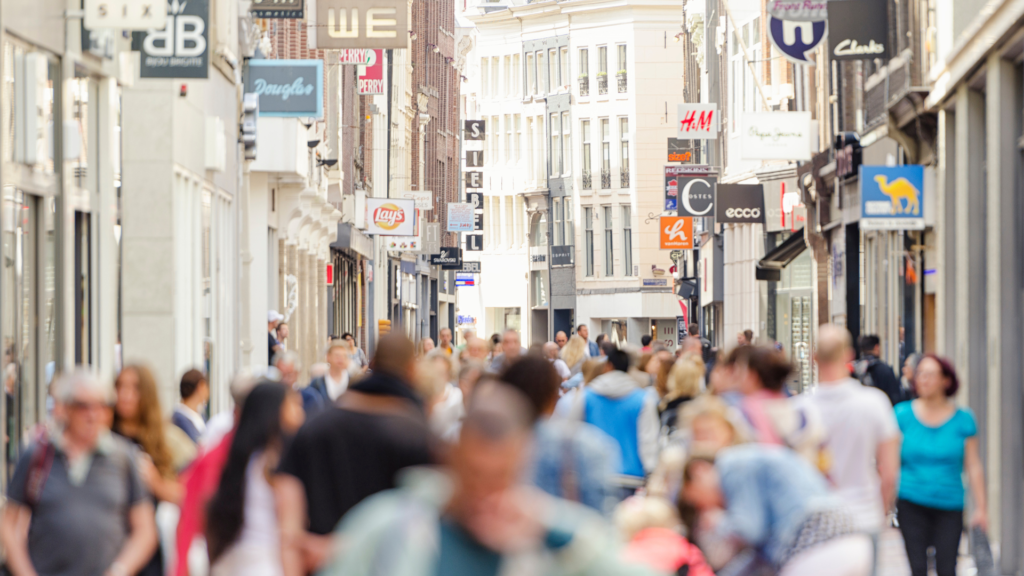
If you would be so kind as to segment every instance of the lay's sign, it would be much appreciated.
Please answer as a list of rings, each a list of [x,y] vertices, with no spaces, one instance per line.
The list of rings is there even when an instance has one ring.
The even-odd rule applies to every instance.
[[[373,235],[400,236],[415,236],[415,206],[413,200],[402,199],[366,198],[366,233]]]

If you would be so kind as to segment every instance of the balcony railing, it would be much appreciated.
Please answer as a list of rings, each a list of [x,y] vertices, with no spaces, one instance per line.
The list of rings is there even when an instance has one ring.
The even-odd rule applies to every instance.
[[[619,93],[625,93],[627,90],[627,75],[624,71],[617,74],[617,84]]]
[[[588,170],[582,172],[582,189],[587,190],[592,190],[592,177],[591,172]]]
[[[630,181],[630,175],[628,169],[622,169],[620,172],[620,184],[621,188],[628,188]]]
[[[611,189],[611,174],[609,169],[602,169],[601,176],[601,189]]]
[[[580,76],[579,79],[579,96],[589,96],[590,83],[588,76]]]
[[[608,90],[608,80],[607,75],[598,75],[598,94],[603,95],[607,94]]]

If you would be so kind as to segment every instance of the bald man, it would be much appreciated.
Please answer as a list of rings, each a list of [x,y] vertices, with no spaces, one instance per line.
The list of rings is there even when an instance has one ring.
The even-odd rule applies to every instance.
[[[900,432],[888,397],[878,389],[865,386],[850,376],[848,365],[854,356],[850,333],[844,328],[832,325],[823,325],[819,329],[815,359],[818,365],[819,383],[815,393],[802,399],[818,408],[827,429],[828,443],[833,460],[829,475],[835,487],[836,494],[845,500],[854,518],[857,531],[876,533],[883,528],[886,514],[894,505],[899,467]]]
[[[554,341],[557,345],[559,349],[563,349],[568,341],[568,337],[564,331],[558,331],[555,336],[555,340]]]

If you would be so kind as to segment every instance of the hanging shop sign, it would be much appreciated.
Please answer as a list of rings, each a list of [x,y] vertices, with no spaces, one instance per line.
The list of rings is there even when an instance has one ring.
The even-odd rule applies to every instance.
[[[550,246],[550,260],[551,266],[556,267],[569,266],[573,265],[574,246],[569,245]]]
[[[743,160],[811,160],[812,133],[810,112],[746,112],[742,114],[741,153]]]
[[[249,11],[254,18],[265,18],[300,19],[304,17],[304,6],[303,0],[253,0]]]
[[[433,193],[430,191],[403,191],[399,193],[399,197],[406,199],[413,200],[416,209],[421,210],[432,210],[433,206]]]
[[[925,226],[923,212],[924,169],[922,165],[905,165],[896,167],[876,166],[861,166],[859,179],[861,202],[861,217],[859,226],[861,230],[923,230]]]
[[[359,65],[357,72],[357,77],[358,93],[361,95],[380,95],[385,94],[384,67],[384,50],[378,49],[376,50],[368,50],[368,58],[366,64]]]
[[[485,120],[464,120],[464,140],[484,140],[486,132],[485,128],[486,124]]]
[[[467,202],[473,205],[475,210],[483,210],[483,194],[479,192],[466,192],[466,198]]]
[[[397,199],[366,198],[366,233],[372,235],[395,236],[413,236],[415,232],[415,208],[413,200]]]
[[[478,261],[464,261],[461,271],[471,273],[481,273],[481,263]]]
[[[421,235],[421,249],[419,253],[428,255],[437,254],[440,250],[440,224],[435,222],[431,223],[423,223]]]
[[[466,167],[469,168],[478,167],[482,167],[484,162],[484,151],[468,150],[466,152]]]
[[[317,0],[315,9],[316,15],[315,24],[308,28],[308,47],[319,49],[343,49],[362,48],[385,49],[405,49],[409,47],[409,9],[407,0]]]
[[[466,188],[473,189],[478,189],[482,188],[482,172],[478,171],[466,171],[465,174],[465,184]]]
[[[688,163],[693,161],[694,156],[693,145],[691,141],[677,138],[667,138],[667,162],[677,162]]]
[[[665,210],[673,212],[679,211],[680,215],[689,216],[710,216],[713,205],[713,198],[714,186],[717,178],[710,174],[711,169],[707,166],[681,165],[665,165],[665,182],[664,186]]]
[[[784,20],[774,17],[769,17],[768,34],[773,45],[790,61],[802,65],[810,65],[814,63],[813,51],[823,42],[827,32],[827,21],[796,21]]]
[[[84,13],[83,20],[83,26],[88,30],[114,29],[127,30],[137,30],[160,29],[165,28],[167,17],[167,7],[164,0],[85,0],[83,4]]]
[[[659,225],[660,249],[667,250],[686,250],[693,249],[693,217],[667,216],[659,217]]]
[[[177,0],[169,0],[165,26],[161,29],[149,29],[143,32],[135,32],[132,36],[132,49],[140,52],[140,78],[207,78],[209,58],[209,0],[189,0],[184,2]]]
[[[462,250],[458,248],[445,247],[440,249],[439,253],[432,255],[430,261],[431,265],[437,265],[446,270],[458,270],[463,267]]]
[[[466,273],[456,272],[456,279],[455,283],[456,287],[472,287],[476,285],[475,280],[475,275],[470,273]],[[475,320],[470,316],[458,315],[458,324],[470,324],[475,323]]]
[[[447,203],[448,210],[447,215],[447,232],[470,232],[474,230],[474,209],[473,204],[467,203]]]
[[[678,119],[677,126],[679,139],[701,140],[712,139],[717,139],[719,130],[719,116],[716,103],[699,104],[678,104]]]
[[[835,4],[831,1],[821,0],[769,0],[766,7],[769,15],[782,21],[803,21],[808,22],[823,21],[829,18],[831,7]]]
[[[468,234],[465,236],[466,240],[466,251],[483,251],[483,236],[479,234]]]
[[[870,60],[876,58],[886,58],[888,53],[888,20],[885,16],[887,8],[884,0],[834,0],[829,2],[828,24],[829,28],[829,49],[834,60]]]
[[[386,245],[388,251],[421,253],[422,244],[418,236],[393,236],[388,238]]]
[[[764,200],[764,191],[762,185],[720,184],[716,187],[715,210],[715,221],[719,223],[752,223],[761,224],[765,223]]]
[[[347,49],[339,51],[338,63],[345,65],[365,65],[371,62],[371,58],[374,57],[372,49]]]
[[[475,211],[474,216],[474,231],[482,231],[484,228],[484,215],[482,211]]]
[[[259,94],[259,115],[274,117],[311,117],[319,119],[323,117],[323,60],[277,60],[253,59],[248,61],[248,68],[246,74],[246,92]]]
[[[763,181],[765,214],[764,225],[765,232],[796,231],[803,227],[806,222],[806,206],[802,204],[799,188],[795,177],[781,180]]]

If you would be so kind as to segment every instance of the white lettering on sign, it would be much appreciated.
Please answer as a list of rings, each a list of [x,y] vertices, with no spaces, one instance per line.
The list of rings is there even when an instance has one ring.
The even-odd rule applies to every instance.
[[[861,45],[856,40],[848,39],[842,41],[837,44],[834,53],[837,56],[871,54],[880,54],[885,52],[885,47],[871,39],[867,45]]]
[[[384,94],[384,80],[380,79],[359,79],[359,94],[367,95],[380,94]]]
[[[728,218],[759,218],[761,214],[761,210],[757,208],[727,208],[725,214]]]
[[[368,49],[345,49],[340,50],[339,61],[340,64],[344,64],[367,65],[371,64],[371,59],[374,55],[372,50]]]
[[[675,241],[686,242],[687,240],[685,229],[684,230],[685,223],[683,219],[677,219],[670,227],[666,227],[664,231],[669,241]]]
[[[359,9],[328,8],[327,34],[332,38],[359,38]],[[398,12],[393,8],[372,8],[366,11],[366,38],[394,38],[398,35],[396,30],[397,20],[385,16],[395,16]]]
[[[290,84],[268,84],[266,80],[262,78],[257,79],[254,83],[255,92],[260,95],[269,95],[278,96],[283,100],[287,100],[290,96],[295,95],[299,96],[311,94],[314,89],[314,85],[303,83],[304,77],[298,77]]]

